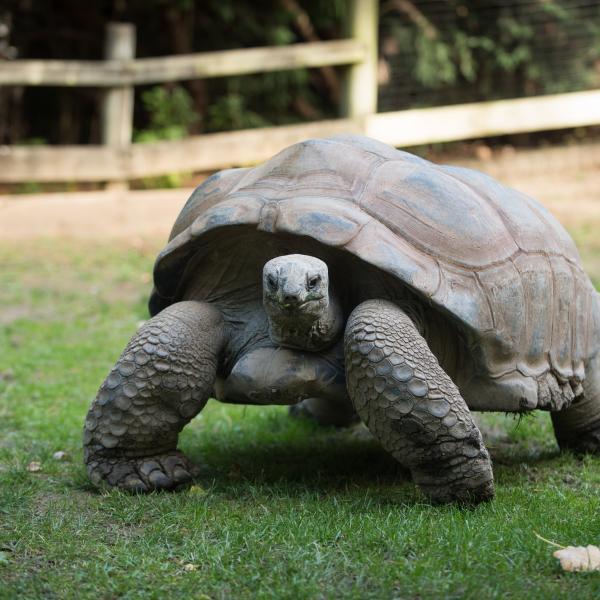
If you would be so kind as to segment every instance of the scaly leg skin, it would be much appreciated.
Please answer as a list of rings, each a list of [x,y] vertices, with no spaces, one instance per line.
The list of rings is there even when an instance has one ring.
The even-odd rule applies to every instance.
[[[224,344],[224,329],[222,316],[214,306],[198,302],[187,301],[173,304],[143,325],[132,339],[101,387],[87,415],[84,432],[84,455],[90,479],[96,486],[107,485],[127,490],[144,492],[159,489],[169,489],[190,481],[197,472],[197,467],[176,449],[178,433],[205,405],[213,389],[219,355]]]
[[[433,502],[457,502],[476,503],[491,499],[494,493],[493,477],[490,459],[479,431],[472,419],[468,408],[454,383],[442,369],[415,325],[405,312],[390,302],[381,300],[369,300],[358,306],[349,317],[345,333],[345,355],[348,390],[357,412],[372,433],[399,462],[410,469],[414,480]]]
[[[576,398],[570,407],[561,411],[551,413],[556,438],[561,449],[568,449],[579,454],[589,453],[594,454],[600,454],[600,352],[586,366],[586,377],[583,383],[584,394]]]

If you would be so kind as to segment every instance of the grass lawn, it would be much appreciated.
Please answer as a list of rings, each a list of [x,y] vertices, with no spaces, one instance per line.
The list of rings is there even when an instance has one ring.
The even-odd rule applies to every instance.
[[[89,485],[82,463],[81,438],[83,418],[98,387],[145,313],[151,267],[158,245],[97,245],[31,241],[27,244],[0,245],[0,571],[0,598],[421,598],[579,598],[600,598],[600,573],[562,574],[549,546],[535,537],[534,532],[564,545],[600,544],[600,458],[579,458],[557,452],[548,415],[542,412],[518,421],[501,415],[488,415],[481,419],[495,466],[497,498],[474,509],[433,506],[426,502],[402,470],[360,429],[337,431],[289,419],[284,408],[233,407],[212,402],[182,433],[181,448],[204,467],[197,485],[183,492],[133,496],[117,492],[99,493]],[[597,285],[600,281],[600,245],[597,227],[573,231],[583,250],[584,260]],[[42,464],[38,472],[27,470],[33,460]],[[52,457],[56,451],[67,452],[63,461]]]

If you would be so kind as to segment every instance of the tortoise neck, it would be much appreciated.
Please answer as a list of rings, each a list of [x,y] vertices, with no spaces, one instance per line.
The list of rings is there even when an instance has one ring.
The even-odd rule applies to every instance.
[[[327,305],[319,319],[308,318],[304,315],[296,313],[288,314],[269,315],[269,331],[272,341],[280,346],[308,351],[320,351],[330,347],[338,340],[344,325],[341,307],[335,295],[330,292]]]

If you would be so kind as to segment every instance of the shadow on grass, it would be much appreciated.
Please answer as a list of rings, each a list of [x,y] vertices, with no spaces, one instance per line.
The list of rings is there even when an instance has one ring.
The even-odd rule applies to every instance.
[[[196,438],[187,448],[191,459],[202,465],[199,481],[211,481],[222,494],[235,496],[247,485],[267,493],[281,493],[292,496],[310,492],[330,493],[349,490],[371,492],[378,494],[382,503],[388,503],[392,494],[397,502],[423,502],[412,482],[409,470],[403,467],[374,440],[357,429],[341,430],[315,427],[308,424],[302,426],[304,435],[296,435],[262,443],[241,438],[236,440],[229,437],[223,440]],[[489,448],[496,471],[502,471],[502,480],[521,479],[524,465],[551,477],[552,469],[561,462],[561,452],[544,444],[532,441],[504,441]]]
[[[306,439],[272,441],[264,445],[237,443],[230,443],[219,446],[211,444],[209,448],[196,445],[190,450],[190,458],[203,465],[202,477],[232,480],[241,480],[268,485],[284,482],[300,484],[305,488],[324,489],[343,487],[349,484],[360,485],[378,484],[385,485],[410,481],[410,473],[388,454],[373,440],[365,441],[352,439],[351,434],[333,431],[328,434],[307,435]]]

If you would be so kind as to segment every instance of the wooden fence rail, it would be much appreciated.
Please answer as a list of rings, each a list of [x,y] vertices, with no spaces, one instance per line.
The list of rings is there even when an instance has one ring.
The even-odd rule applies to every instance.
[[[114,87],[249,74],[291,69],[355,64],[363,62],[367,55],[367,49],[363,43],[352,39],[342,39],[329,41],[313,42],[283,46],[251,48],[161,57],[97,61],[55,60],[26,60],[4,61],[0,63],[0,85]]]
[[[31,179],[31,173],[40,182],[77,180],[88,181],[126,180],[178,172],[208,171],[235,166],[250,165],[267,159],[288,145],[313,137],[324,137],[347,133],[367,135],[397,146],[408,146],[433,142],[466,139],[492,135],[582,126],[600,122],[600,90],[522,99],[478,103],[375,114],[352,118],[195,136],[178,141],[168,141],[119,147],[101,146],[20,147],[0,148],[0,182],[14,183]]]
[[[256,48],[154,58],[135,58],[135,31],[130,24],[110,24],[107,31],[106,61],[21,60],[0,62],[0,85],[98,86],[106,89],[103,109],[102,146],[0,146],[0,183],[71,181],[125,182],[134,179],[179,172],[207,171],[234,166],[245,166],[265,160],[286,146],[310,137],[324,137],[342,133],[357,133],[376,138],[398,147],[503,134],[536,131],[600,124],[600,90],[384,113],[377,113],[377,48],[378,0],[351,0],[347,39],[299,44],[282,47]],[[312,123],[194,136],[183,140],[140,144],[131,144],[134,85],[255,73],[298,68],[334,66],[344,66],[346,70],[345,92],[341,111],[343,118]]]

